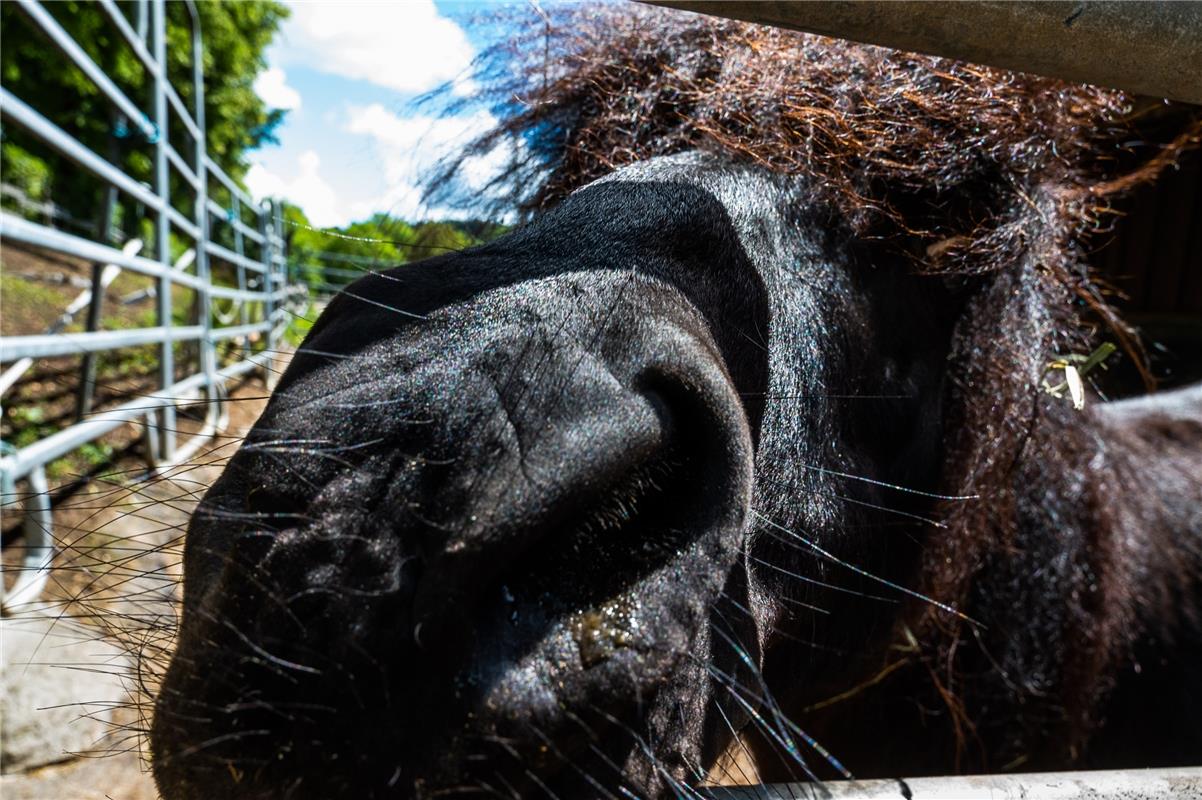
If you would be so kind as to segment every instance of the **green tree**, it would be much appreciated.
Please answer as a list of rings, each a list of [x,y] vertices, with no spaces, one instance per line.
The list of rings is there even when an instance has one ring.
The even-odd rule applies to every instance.
[[[285,112],[267,108],[252,89],[256,75],[265,67],[264,52],[289,11],[275,0],[246,0],[242,2],[202,2],[196,4],[202,34],[207,148],[210,158],[237,180],[246,172],[246,152],[271,140]],[[17,4],[0,2],[0,27],[4,32],[4,46],[0,50],[0,80],[4,87],[101,156],[114,163],[137,180],[153,184],[153,142],[143,135],[138,120],[123,120],[100,90],[61,53]],[[7,124],[0,154],[0,171],[37,199],[51,199],[78,219],[96,219],[104,189],[98,180],[18,127]],[[97,3],[65,2],[42,5],[142,112],[152,118],[151,85],[145,68]],[[193,104],[191,19],[185,3],[167,3],[167,75],[190,111]],[[174,121],[167,132],[170,142],[190,164],[194,147],[181,123]],[[137,4],[118,4],[132,24],[136,25]],[[174,176],[173,197],[182,196],[182,180]]]
[[[406,263],[461,250],[495,238],[508,230],[504,226],[479,220],[426,222],[415,225],[383,213],[378,213],[365,220],[339,228],[318,229],[312,226],[301,208],[285,203],[283,209],[290,264],[296,276],[320,292],[334,292],[369,272],[383,270]]]
[[[204,77],[207,147],[211,158],[236,180],[240,180],[248,167],[246,153],[266,143],[276,142],[274,133],[287,112],[268,108],[253,89],[254,80],[266,66],[264,54],[289,12],[283,4],[274,0],[239,0],[235,2],[197,2],[204,42]],[[169,60],[180,76],[176,81],[186,83],[184,99],[191,103],[192,82],[184,79],[190,67],[190,34],[183,3],[168,3],[169,21],[174,14],[177,23],[169,26]]]
[[[302,210],[286,203],[283,208],[290,263],[301,278],[315,288],[332,291],[338,289],[370,271],[377,271],[399,265],[409,260],[408,246],[414,239],[414,230],[408,223],[384,214],[377,214],[366,220],[340,228],[318,229],[312,226]]]

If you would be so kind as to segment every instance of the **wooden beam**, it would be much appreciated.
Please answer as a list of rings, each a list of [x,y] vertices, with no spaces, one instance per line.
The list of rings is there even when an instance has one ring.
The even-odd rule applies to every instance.
[[[894,2],[875,0],[856,2],[782,2],[774,0],[715,1],[681,0],[651,0],[658,5],[765,24],[1064,79],[1122,89],[1138,94],[1202,104],[1202,2]]]

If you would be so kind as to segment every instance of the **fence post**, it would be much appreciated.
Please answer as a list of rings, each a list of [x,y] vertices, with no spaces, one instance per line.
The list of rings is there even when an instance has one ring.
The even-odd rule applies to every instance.
[[[7,611],[37,600],[48,579],[54,555],[53,522],[49,491],[44,465],[39,465],[26,476],[28,487],[25,503],[23,524],[24,542],[24,552],[11,590],[6,594],[0,572],[0,610]],[[12,474],[5,470],[0,472],[0,497],[10,502],[18,496]]]
[[[270,200],[259,204],[256,214],[259,224],[259,231],[263,238],[263,245],[261,251],[262,261],[264,265],[263,282],[265,318],[269,321],[273,321],[275,303],[272,294],[276,285],[273,277],[275,261],[274,222],[274,207]],[[267,348],[275,347],[273,329],[269,328],[267,338]]]
[[[94,396],[97,373],[98,353],[87,353],[84,357],[81,369],[77,399],[76,420],[81,421],[90,413]],[[86,322],[85,330],[91,332],[99,330],[106,288],[103,279],[105,265],[101,262],[93,262],[91,273],[92,292]],[[106,243],[111,240],[111,231],[115,208],[118,200],[116,187],[110,186],[105,190],[105,200],[98,227],[98,240]],[[108,137],[110,161],[117,162],[119,151],[115,134],[111,130]],[[119,112],[113,115],[112,120],[116,123],[125,118]]]
[[[152,8],[154,47],[153,57],[157,65],[153,82],[153,117],[156,128],[155,155],[155,187],[158,198],[155,239],[157,259],[168,271],[172,265],[170,246],[170,180],[167,149],[169,145],[169,129],[166,86],[168,80],[166,50],[166,0],[154,0]],[[172,283],[169,272],[164,272],[158,282],[157,310],[158,324],[164,328],[164,338],[160,352],[160,389],[166,395],[174,384],[174,343],[171,335],[172,317]],[[163,405],[159,412],[161,456],[165,462],[171,462],[175,449],[176,414],[174,405],[169,402]]]
[[[284,236],[284,227],[283,208],[277,201],[271,201],[273,212],[273,225],[275,240],[278,245],[278,251],[275,255],[276,261],[279,270],[280,282],[285,285],[288,283],[286,252],[286,242]]]
[[[234,240],[234,251],[240,258],[235,264],[237,285],[240,292],[247,292],[247,281],[246,270],[244,264],[240,259],[244,256],[244,241],[241,226],[244,222],[242,216],[242,207],[237,193],[231,193],[231,218]],[[244,299],[239,302],[239,322],[244,325],[249,324],[251,320],[250,303]],[[244,349],[249,351],[249,339]]]
[[[277,346],[274,323],[275,303],[273,295],[276,285],[274,278],[275,252],[274,227],[274,204],[269,200],[260,203],[256,213],[259,224],[259,231],[264,238],[261,253],[264,270],[262,277],[264,296],[264,317],[269,324],[265,338],[265,351],[268,355],[263,364],[265,384],[270,386],[274,368]]]
[[[216,343],[212,336],[212,313],[211,280],[208,247],[210,229],[208,204],[207,137],[203,72],[203,39],[199,15],[193,2],[187,2],[192,24],[192,52],[193,114],[198,132],[195,142],[194,163],[197,179],[195,206],[195,219],[198,229],[198,237],[195,244],[197,276],[201,283],[198,293],[200,323],[204,331],[199,347],[200,366],[205,378],[205,421],[213,427],[215,432],[224,426],[224,408],[222,392],[217,377]]]

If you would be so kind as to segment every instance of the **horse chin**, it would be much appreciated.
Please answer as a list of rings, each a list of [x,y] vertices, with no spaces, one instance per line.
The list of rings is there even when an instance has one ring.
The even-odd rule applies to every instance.
[[[193,613],[162,694],[154,732],[157,777],[167,797],[317,798],[335,796],[425,798],[492,791],[583,796],[600,786],[625,786],[643,798],[668,795],[671,782],[696,780],[685,768],[701,759],[702,729],[696,714],[709,701],[705,634],[712,610],[736,558],[727,542],[740,536],[741,503],[733,503],[718,527],[689,533],[649,571],[632,581],[621,562],[605,563],[595,537],[608,537],[611,549],[627,549],[662,532],[635,525],[578,533],[497,578],[468,614],[443,616],[435,626],[415,623],[403,595],[362,569],[356,587],[341,582],[342,598],[298,599],[293,586],[285,590],[281,561],[331,561],[331,537],[319,527],[278,534],[254,564],[230,562],[211,603]],[[587,564],[568,557],[587,546],[599,560]],[[279,607],[287,590],[294,602]]]
[[[660,737],[647,722],[653,709],[702,702],[685,694],[699,693],[706,682],[694,654],[707,603],[671,578],[688,567],[675,564],[628,593],[557,619],[526,652],[514,645],[527,637],[514,633],[539,611],[496,612],[494,624],[482,629],[471,666],[454,679],[462,726],[447,732],[448,738],[413,754],[428,760],[423,785],[430,791],[477,783],[481,788],[509,785],[522,794],[539,792],[541,782],[563,797],[587,794],[590,785],[626,785],[640,796],[654,796],[664,774],[683,779],[681,751],[696,753],[700,742],[678,735]],[[691,596],[671,603],[657,599],[666,590]]]

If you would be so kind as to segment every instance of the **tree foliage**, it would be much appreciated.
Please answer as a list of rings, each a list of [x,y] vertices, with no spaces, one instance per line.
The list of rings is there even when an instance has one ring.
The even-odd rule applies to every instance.
[[[196,4],[203,44],[205,135],[209,157],[236,180],[246,172],[246,152],[271,140],[285,112],[268,108],[252,89],[256,76],[266,65],[264,53],[289,11],[276,0],[245,0],[241,2],[204,2]],[[153,141],[143,133],[139,120],[125,120],[102,92],[56,48],[16,3],[0,3],[0,25],[4,32],[4,46],[0,51],[0,74],[4,87],[59,127],[139,181],[153,183]],[[101,183],[17,126],[5,126],[2,169],[6,178],[36,200],[51,200],[79,219],[95,218],[100,204]],[[145,67],[97,3],[67,2],[42,6],[147,117],[153,119],[152,80]],[[188,109],[193,111],[192,52],[192,20],[184,3],[167,3],[166,45],[168,77]],[[169,140],[191,165],[195,146],[180,122],[174,120],[167,132]],[[118,3],[134,28],[139,26],[137,3]],[[173,184],[182,190],[178,177]]]
[[[378,271],[425,258],[459,251],[495,238],[508,230],[503,226],[479,220],[425,222],[412,224],[383,213],[374,214],[370,218],[339,228],[318,228],[312,225],[301,208],[285,203],[283,213],[290,262],[297,276],[319,291],[333,292],[368,272]]]
[[[246,172],[251,151],[273,141],[286,112],[268,108],[252,88],[256,77],[266,66],[265,53],[289,11],[277,0],[241,0],[237,2],[199,2],[195,5],[202,36],[205,137],[208,156],[237,182]],[[138,181],[154,185],[154,140],[143,132],[143,120],[125,118],[93,82],[64,55],[17,4],[0,2],[0,24],[4,32],[4,47],[0,51],[0,74],[4,87],[64,131]],[[341,228],[320,230],[311,225],[301,208],[285,204],[284,216],[291,261],[299,277],[332,291],[368,271],[387,268],[425,257],[463,249],[499,235],[505,229],[486,221],[409,223],[382,213]],[[15,124],[5,126],[0,158],[3,179],[37,202],[51,201],[66,215],[55,222],[98,236],[105,184]],[[98,3],[72,1],[42,6],[149,120],[154,117],[152,77]],[[166,60],[169,80],[190,112],[194,110],[192,19],[186,3],[166,3]],[[150,240],[152,225],[129,197],[122,197],[116,209],[115,227]],[[171,109],[167,139],[188,164],[193,164],[195,143]],[[188,216],[191,191],[173,169],[171,192],[174,204]],[[139,29],[138,3],[117,3],[132,27]],[[230,206],[220,185],[211,180],[209,190],[220,205]],[[213,234],[220,240],[231,229],[219,225]],[[172,240],[173,251],[191,245]],[[148,11],[145,28],[154,29]]]

